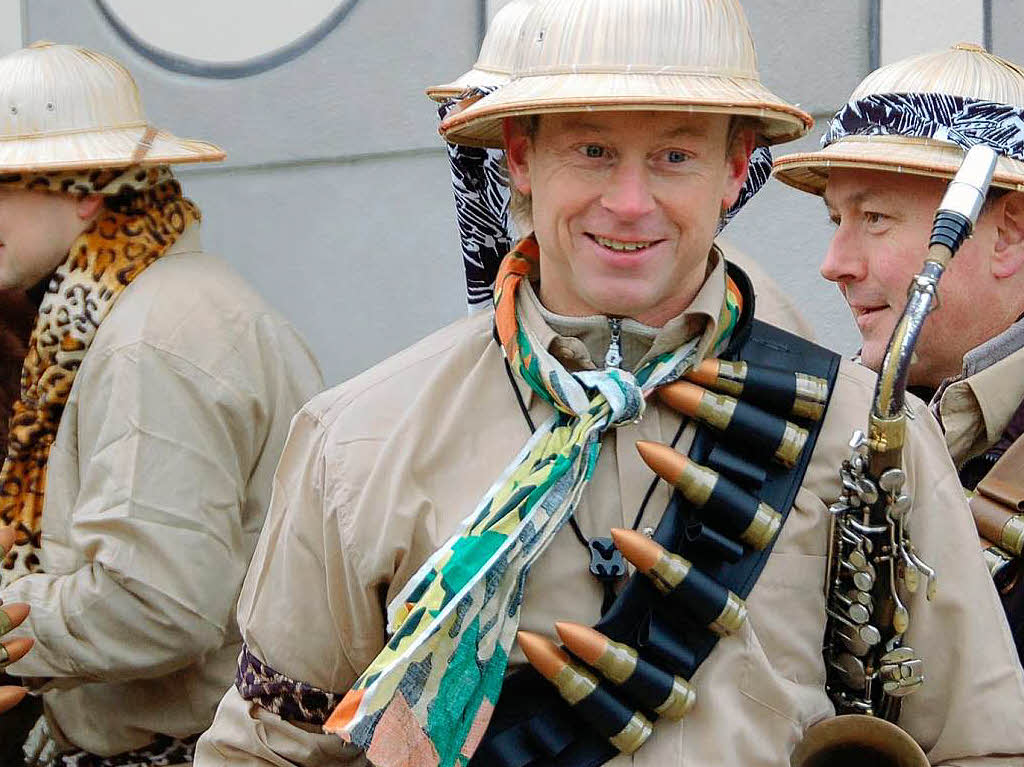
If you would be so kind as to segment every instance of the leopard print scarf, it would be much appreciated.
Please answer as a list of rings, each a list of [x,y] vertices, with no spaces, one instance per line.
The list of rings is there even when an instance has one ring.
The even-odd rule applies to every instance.
[[[198,207],[182,196],[181,188],[168,167],[136,168],[43,174],[0,174],[0,184],[26,189],[68,193],[77,195],[102,194],[108,198],[94,222],[71,246],[67,259],[52,275],[37,316],[22,371],[20,399],[13,404],[6,460],[0,473],[0,523],[17,527],[17,542],[4,560],[0,574],[0,589],[29,573],[40,571],[41,521],[45,494],[48,457],[78,369],[98,329],[125,288],[176,241],[189,224],[200,220]]]

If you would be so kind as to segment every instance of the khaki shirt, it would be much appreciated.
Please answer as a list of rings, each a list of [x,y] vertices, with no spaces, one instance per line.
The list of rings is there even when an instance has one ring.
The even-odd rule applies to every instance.
[[[309,403],[296,418],[276,476],[271,509],[240,598],[238,617],[243,636],[255,655],[288,678],[343,693],[385,644],[385,606],[433,551],[448,538],[530,436],[514,397],[488,317],[478,315],[458,322]],[[853,429],[866,427],[875,374],[851,363],[843,363],[818,446],[791,513],[760,579],[748,599],[749,620],[737,634],[721,640],[694,677],[699,702],[683,722],[658,722],[651,740],[632,757],[617,756],[611,766],[784,765],[808,726],[834,713],[825,691],[822,653],[827,507],[840,493],[838,470]],[[912,626],[907,639],[927,663],[928,682],[906,702],[902,722],[937,764],[1020,764],[1024,749],[1024,679],[980,550],[960,544],[972,536],[973,523],[935,421],[916,399],[906,453],[909,490],[917,501],[912,526],[918,550],[941,574],[940,592],[931,604],[920,591],[911,601]],[[242,698],[234,687],[225,694],[212,727],[199,741],[196,765],[292,765],[365,764],[365,756],[314,727],[294,725]],[[653,476],[633,447],[637,440],[671,441],[680,416],[652,400],[641,421],[606,434],[597,469],[576,514],[586,536],[606,535],[611,526],[630,526]],[[587,553],[566,525],[530,572],[520,627],[551,636],[556,619],[592,624],[599,618],[603,590],[589,573]],[[554,318],[524,288],[523,319],[567,366],[585,367],[602,357],[609,333],[604,318]],[[716,317],[723,295],[720,263],[687,312],[657,331],[626,320],[622,331],[632,342],[648,347],[647,355],[675,346]],[[641,525],[655,526],[670,497],[666,484],[659,483]],[[542,423],[551,408],[519,382],[534,422]],[[679,449],[687,450],[693,435],[688,427]],[[525,661],[518,650],[511,656],[512,669]]]
[[[969,459],[985,451],[1000,440],[1011,419],[1024,400],[1024,349],[1020,349],[978,372],[948,385],[941,393],[937,402],[938,413],[945,432],[946,443],[956,465],[961,466]]]
[[[27,575],[0,594],[5,602],[29,602],[32,613],[15,635],[35,637],[34,650],[9,670],[19,676],[49,678],[43,702],[54,734],[74,746],[99,755],[111,755],[146,746],[160,733],[184,738],[202,731],[211,723],[217,703],[233,680],[240,639],[234,615],[236,599],[269,502],[272,478],[293,414],[321,387],[321,374],[311,353],[296,331],[222,261],[203,252],[195,225],[126,289],[97,333],[77,375],[50,454],[42,533],[44,574]]]
[[[720,238],[716,242],[727,260],[737,265],[746,273],[750,280],[755,293],[755,318],[811,341],[817,338],[812,326],[792,301],[782,290],[778,283],[760,262],[741,251],[726,239]]]

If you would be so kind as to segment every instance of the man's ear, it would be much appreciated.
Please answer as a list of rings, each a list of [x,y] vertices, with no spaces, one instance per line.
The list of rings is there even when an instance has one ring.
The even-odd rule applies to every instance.
[[[511,118],[504,118],[503,123],[503,133],[506,150],[506,159],[512,184],[518,192],[524,195],[532,194],[532,188],[530,180],[529,165],[531,145],[531,139],[521,121]]]
[[[736,136],[728,150],[728,155],[726,159],[728,167],[728,174],[726,186],[722,201],[722,207],[723,211],[730,209],[736,202],[747,179],[751,154],[754,150],[756,141],[754,131],[749,129]]]
[[[999,279],[1012,277],[1024,268],[1024,193],[1015,191],[1005,194],[998,202],[994,211],[997,236],[991,260],[992,275]]]
[[[99,194],[93,194],[80,198],[77,203],[76,211],[79,218],[83,221],[88,221],[96,216],[103,204],[103,196]]]

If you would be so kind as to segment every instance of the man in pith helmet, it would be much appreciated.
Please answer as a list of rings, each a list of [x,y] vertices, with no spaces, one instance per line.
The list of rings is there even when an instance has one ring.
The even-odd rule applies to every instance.
[[[532,228],[528,206],[512,206],[507,167],[502,146],[499,141],[494,147],[448,144],[457,222],[462,246],[469,312],[492,310],[494,283],[502,260],[515,243],[515,231],[529,232]],[[471,102],[507,83],[510,79],[521,38],[520,29],[536,0],[512,0],[496,13],[489,26],[474,66],[454,81],[426,88],[426,95],[440,104],[439,113],[443,119],[464,100]],[[802,314],[765,270],[754,260],[723,240],[718,243],[727,259],[738,264],[750,277],[757,296],[756,317],[808,339],[814,339],[814,331]],[[762,164],[761,173],[767,173],[767,162],[759,154]]]
[[[27,602],[33,611],[14,635],[35,640],[34,650],[7,670],[43,698],[45,712],[25,743],[29,764],[175,764],[191,762],[195,740],[211,721],[216,702],[231,678],[240,643],[234,619],[235,599],[269,500],[272,475],[294,411],[321,385],[318,367],[298,333],[222,261],[204,252],[199,237],[200,213],[172,174],[171,164],[220,160],[224,154],[212,144],[178,138],[147,123],[133,78],[122,66],[102,53],[42,42],[0,59],[0,289],[29,291],[38,301],[0,480],[0,520],[16,529],[17,541],[0,568],[0,596],[5,604]]]
[[[807,728],[833,714],[821,651],[826,622],[823,592],[829,509],[841,494],[839,467],[849,456],[849,435],[867,419],[876,377],[869,371],[752,318],[750,282],[713,247],[720,220],[749,192],[748,167],[753,148],[802,136],[812,120],[762,86],[743,10],[732,0],[540,0],[520,32],[525,45],[509,84],[450,115],[440,127],[448,141],[487,145],[502,136],[514,188],[528,203],[535,231],[508,254],[497,276],[494,317],[481,313],[456,323],[309,403],[297,418],[280,464],[271,509],[240,598],[239,621],[245,642],[237,678],[196,751],[199,765],[267,764],[482,765],[571,764],[658,765],[785,764]],[[906,492],[914,497],[913,544],[950,584],[927,603],[922,588],[908,602],[912,617],[906,639],[928,666],[923,688],[918,662],[896,659],[890,689],[909,692],[900,722],[936,764],[1011,764],[1024,752],[1024,682],[979,551],[961,553],[954,544],[971,530],[970,515],[936,427],[917,402],[909,430]],[[673,680],[666,689],[696,690],[696,703],[680,722],[647,719],[652,708],[633,702],[653,685],[596,684],[597,672],[572,664],[550,641],[558,621],[596,627],[644,662],[645,679]],[[657,542],[687,559],[651,588],[622,561]],[[759,398],[746,384],[771,368],[808,387]],[[643,464],[656,452],[661,477],[669,463],[706,480],[672,476],[678,496]],[[533,674],[516,637],[522,630],[547,659]],[[747,366],[742,385],[721,378],[737,356]],[[725,529],[740,507],[757,510],[747,526]],[[721,499],[722,518],[702,514],[713,496]],[[660,561],[636,566],[661,574]],[[874,581],[865,567],[857,582]]]
[[[822,275],[837,284],[850,306],[863,339],[861,361],[878,370],[888,338],[906,302],[906,285],[923,265],[933,214],[965,148],[981,142],[1000,154],[991,189],[973,235],[953,261],[939,287],[939,303],[925,327],[909,377],[942,427],[948,449],[967,491],[978,491],[971,503],[989,562],[1002,596],[1019,651],[1024,653],[1024,591],[1020,587],[1020,513],[1024,499],[1024,443],[1017,442],[1024,429],[1024,191],[1024,70],[974,44],[961,43],[948,50],[911,57],[880,68],[865,79],[830,124],[821,151],[779,158],[776,168],[780,181],[822,197],[836,229],[821,268]]]

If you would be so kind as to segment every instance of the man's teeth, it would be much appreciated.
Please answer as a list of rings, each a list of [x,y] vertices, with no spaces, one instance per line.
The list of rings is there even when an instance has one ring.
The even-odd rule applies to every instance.
[[[595,235],[594,238],[597,243],[603,246],[616,251],[635,251],[649,247],[654,243],[649,241],[645,242],[626,242],[608,239],[600,236]]]

